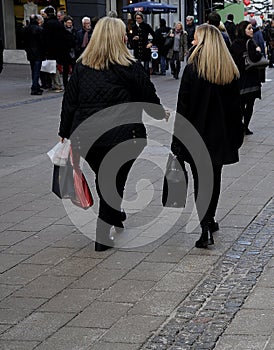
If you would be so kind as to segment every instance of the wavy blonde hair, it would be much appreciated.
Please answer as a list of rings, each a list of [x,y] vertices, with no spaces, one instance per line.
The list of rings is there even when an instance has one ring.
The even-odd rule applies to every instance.
[[[98,21],[95,27],[90,40],[85,50],[80,57],[79,60],[84,65],[97,70],[108,70],[111,64],[118,64],[124,66],[130,66],[135,60],[128,50],[125,43],[126,41],[126,27],[121,19],[108,17],[104,17]]]
[[[223,85],[231,83],[235,78],[239,78],[240,75],[237,67],[228,49],[219,29],[212,25],[208,24],[202,24],[196,28],[197,44],[189,58],[188,63],[193,63],[198,73],[198,76],[214,84]]]

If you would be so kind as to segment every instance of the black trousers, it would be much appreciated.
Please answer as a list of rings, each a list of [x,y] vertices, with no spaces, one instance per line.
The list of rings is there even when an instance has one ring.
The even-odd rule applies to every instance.
[[[203,216],[204,210],[203,205],[199,205],[201,204],[196,202],[197,211],[201,226],[207,226],[209,222],[213,220],[215,216],[218,203],[220,194],[221,184],[222,165],[213,165],[213,190],[211,198],[207,209],[204,215]],[[190,165],[194,182],[194,189],[195,199],[196,201],[198,196],[199,186],[198,175],[196,167],[194,163],[191,163]]]
[[[247,97],[241,96],[241,107],[243,115],[244,121],[244,125],[245,129],[247,129],[249,125],[253,112],[255,100],[255,97]]]
[[[119,221],[121,224],[121,205],[126,181],[130,170],[134,162],[142,151],[144,147],[144,144],[136,144],[133,155],[131,152],[132,159],[127,161],[121,166],[117,172],[113,171],[111,164],[107,165],[107,171],[99,169],[106,155],[111,151],[112,147],[99,147],[93,148],[87,153],[86,160],[96,175],[95,183],[97,192],[100,200],[98,218],[96,232],[96,241],[100,241],[100,235],[102,239],[104,235],[109,233],[108,230],[111,226],[119,226]],[[115,158],[111,160],[115,162]],[[116,180],[112,178],[116,176]]]

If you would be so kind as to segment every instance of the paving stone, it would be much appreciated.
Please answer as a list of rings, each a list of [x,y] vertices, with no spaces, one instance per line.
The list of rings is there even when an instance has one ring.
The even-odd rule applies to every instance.
[[[73,314],[55,313],[41,313],[37,312],[32,314],[21,322],[0,336],[0,339],[3,340],[42,341],[54,333],[65,324],[74,316]]]
[[[64,327],[58,331],[35,349],[40,350],[74,350],[78,349],[85,350],[89,349],[92,344],[103,334],[104,330],[95,328],[90,328],[68,327]]]
[[[4,324],[6,325],[2,324],[4,325],[0,325],[0,334],[1,334],[11,327],[11,325]],[[1,346],[1,341],[0,344]]]
[[[44,241],[40,239],[35,235],[28,238],[12,246],[8,249],[4,250],[6,254],[14,254],[12,255],[21,254],[26,254],[30,255],[34,254],[43,249],[49,245],[49,243]]]
[[[57,221],[57,218],[53,217],[53,218],[48,217],[46,218],[34,216],[33,216],[29,218],[16,224],[17,225],[12,226],[12,230],[27,231],[39,231],[48,227],[52,224]]]
[[[28,258],[28,256],[26,255],[13,255],[2,253],[0,255],[0,273],[2,273],[8,270],[17,265],[22,261]]]
[[[23,286],[19,285],[12,285],[0,284],[0,300],[1,300],[5,298],[11,294],[16,290],[21,288]]]
[[[40,342],[28,341],[2,341],[0,338],[0,348],[3,350],[33,350],[39,343]]]
[[[193,273],[187,272],[183,273],[177,272],[171,272],[165,276],[155,285],[154,290],[161,291],[166,291],[181,292],[182,296],[187,292],[188,292],[194,288],[198,282],[202,279],[203,275],[204,274],[198,273]]]
[[[94,267],[100,263],[101,263],[102,259],[88,258],[69,257],[60,262],[59,264],[50,269],[47,273],[48,275],[65,276],[79,276],[79,277],[83,275]]]
[[[37,264],[54,265],[58,264],[60,262],[71,255],[75,252],[75,249],[67,248],[60,248],[48,247],[35,254],[23,262],[30,264]]]
[[[147,257],[146,257],[145,261],[160,262],[173,263],[177,263],[187,254],[188,250],[189,249],[182,246],[167,246],[167,244],[163,246],[161,246],[158,248],[151,254]]]
[[[83,276],[81,278],[74,282],[71,288],[81,288],[94,289],[99,290],[108,288],[118,280],[123,277],[126,273],[127,271],[125,270],[119,269],[104,269],[96,267],[89,271]]]
[[[117,302],[124,303],[134,303],[142,298],[155,284],[153,281],[142,281],[142,283],[137,280],[122,280],[124,279],[118,281],[101,295],[98,300],[107,301]]]
[[[102,342],[101,341],[97,343],[88,348],[88,350],[111,350],[115,349],[124,350],[136,350],[140,349],[140,344],[121,343],[118,343]]]
[[[255,350],[266,349],[265,345],[267,341],[267,337],[255,335],[254,336],[246,335],[224,335],[217,343],[214,349],[215,350],[233,350],[237,349],[246,350]]]
[[[0,275],[0,283],[6,284],[17,285],[22,285],[28,283],[42,274],[46,272],[47,268],[48,267],[44,265],[24,264],[20,264]]]
[[[39,309],[39,311],[56,312],[71,312],[78,313],[94,301],[101,293],[101,291],[92,290],[84,289],[69,289],[67,288],[59,294],[52,298]]]
[[[60,240],[59,240],[53,244],[53,247],[63,247],[67,248],[76,249],[78,250],[86,246],[90,243],[90,239],[85,236],[81,234],[70,234],[70,235]]]
[[[123,316],[125,315],[127,311],[131,308],[131,304],[120,303],[106,302],[95,301],[83,311],[67,325],[69,326],[80,327],[92,327],[105,328],[109,328]]]
[[[120,251],[116,251],[115,253],[105,259],[104,260],[100,265],[100,267],[107,269],[123,269],[130,270],[140,263],[145,257],[147,255],[146,253],[130,252]]]
[[[6,324],[13,325],[17,323],[22,320],[31,313],[31,310],[23,309],[13,309],[9,308],[11,309],[0,309],[0,324]]]
[[[165,318],[157,316],[151,316],[136,315],[132,316],[127,316],[118,321],[101,339],[103,341],[117,343],[142,343],[160,324],[164,322]]]
[[[74,281],[74,277],[40,276],[30,283],[24,287],[14,293],[14,296],[28,297],[47,298],[51,298],[65,288]]]
[[[174,268],[175,264],[169,263],[163,263],[145,262],[141,262],[140,264],[128,273],[125,277],[125,279],[129,279],[145,281],[157,281],[159,280],[172,269]]]
[[[231,335],[237,334],[242,335],[249,335],[252,328],[253,334],[262,335],[270,335],[273,330],[274,319],[274,315],[272,310],[265,310],[243,309],[236,315],[234,321],[229,325],[227,329],[226,334]],[[256,317],[253,316],[256,314]]]
[[[31,232],[13,231],[5,231],[0,233],[0,244],[9,246],[17,243],[35,234],[35,232],[29,231]]]
[[[266,309],[264,310],[274,309],[274,295],[273,288],[265,288],[261,287],[260,289],[256,290],[249,296],[245,302],[244,307],[246,309]]]
[[[47,301],[47,299],[37,298],[22,298],[10,296],[11,297],[6,298],[2,301],[0,303],[0,309],[5,309],[5,308],[10,309],[21,310],[19,309],[34,310],[36,309]]]
[[[149,292],[143,297],[141,301],[137,302],[129,312],[130,315],[148,315],[165,316],[169,316],[171,313],[182,300],[184,296],[184,294],[177,292],[171,291],[173,292],[153,291],[155,290]],[[185,297],[187,294],[185,292]]]

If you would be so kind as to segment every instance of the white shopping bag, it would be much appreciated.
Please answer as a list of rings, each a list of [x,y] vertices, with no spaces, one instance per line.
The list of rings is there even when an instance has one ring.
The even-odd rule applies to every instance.
[[[54,73],[55,75],[56,71],[56,60],[44,60],[43,62],[42,60],[42,65],[40,71],[50,73]]]
[[[47,154],[51,160],[51,162],[55,165],[62,166],[66,166],[69,155],[71,142],[67,138],[66,140],[65,138],[63,143],[59,142],[48,152],[47,153]]]

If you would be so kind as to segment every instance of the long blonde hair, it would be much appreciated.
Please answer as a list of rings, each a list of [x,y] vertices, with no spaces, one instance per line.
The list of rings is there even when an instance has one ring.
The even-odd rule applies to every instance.
[[[110,64],[117,64],[125,66],[131,65],[135,59],[128,50],[126,46],[126,27],[121,19],[109,17],[104,17],[98,21],[95,27],[90,40],[85,50],[80,57],[79,60],[84,65],[97,70],[102,70],[109,69]]]
[[[223,85],[231,83],[233,79],[238,78],[240,74],[236,65],[233,60],[233,59],[219,30],[215,26],[208,24],[202,24],[196,28],[197,44],[189,58],[188,63],[193,63],[197,70],[198,76],[214,84]]]

